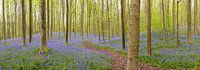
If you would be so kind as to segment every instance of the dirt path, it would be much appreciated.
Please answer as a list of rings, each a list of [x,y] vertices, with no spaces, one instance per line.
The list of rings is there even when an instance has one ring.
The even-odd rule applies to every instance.
[[[84,43],[83,41],[83,46],[87,49],[88,49],[92,50],[97,51],[110,57],[114,60],[112,64],[112,65],[114,69],[115,70],[126,70],[127,60],[127,56],[124,56],[119,53],[109,50],[105,49],[100,49],[93,47],[95,45],[91,43],[92,42],[86,41]],[[147,64],[140,62],[139,64],[140,70],[164,70],[162,69],[158,69],[160,68],[153,67],[148,64]]]

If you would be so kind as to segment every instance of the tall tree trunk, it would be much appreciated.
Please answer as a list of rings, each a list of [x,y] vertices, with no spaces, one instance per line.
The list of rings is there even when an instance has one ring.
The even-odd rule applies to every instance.
[[[193,24],[194,27],[193,28],[194,34],[197,34],[197,30],[196,32],[197,27],[198,19],[197,21],[198,17],[198,4],[197,0],[194,0],[194,24],[193,22],[194,26]]]
[[[99,10],[99,6],[97,6],[95,12],[96,13],[98,13],[98,15],[96,15],[97,19],[98,31],[98,38],[100,42],[101,40],[101,31],[100,28],[101,30],[101,25],[99,24],[101,24],[99,19],[101,18],[99,17],[100,15],[97,11]],[[100,0],[98,0],[96,4],[100,3]]]
[[[6,17],[7,24],[6,27],[7,33],[6,31],[6,36],[9,40],[10,36],[10,26],[9,28],[10,24],[10,14],[9,16],[10,12],[10,8],[9,1],[7,0],[5,4],[6,4],[6,11],[7,11],[6,15],[7,19]]]
[[[32,40],[32,0],[29,0],[29,41],[31,44]]]
[[[101,9],[102,7],[101,11],[102,9],[101,14],[102,14],[101,17],[101,25],[102,37],[105,44],[105,36],[104,23],[104,0],[102,0],[102,5]]]
[[[129,42],[128,55],[127,70],[139,70],[138,65],[139,49],[139,43],[140,31],[140,27],[139,29],[140,25],[140,0],[132,0],[131,2],[130,11],[131,9],[130,17],[131,15],[130,19],[131,23],[129,23]]]
[[[50,0],[47,0],[47,23],[46,24],[47,28],[46,32],[47,30],[47,40],[49,40],[49,37],[50,33],[49,35],[50,29]]]
[[[53,30],[54,18],[54,12],[53,7],[54,9],[54,4],[53,0],[51,2],[51,27],[50,32],[51,34],[50,35],[52,39]]]
[[[71,25],[73,19],[72,18],[72,9],[71,11],[72,7],[73,0],[71,0],[69,4],[69,10],[68,8],[69,12],[69,15],[68,13],[69,17],[69,21],[68,19],[69,23],[69,40],[71,40],[71,32],[72,30],[71,29],[72,25],[71,27],[72,23]],[[83,20],[83,27],[84,27],[84,18]],[[84,10],[83,12],[83,19],[84,17]],[[82,34],[84,35],[84,30]],[[84,7],[82,8],[85,8],[85,4]],[[83,35],[82,40],[84,37]],[[85,3],[84,1],[86,0],[82,1]],[[83,28],[83,29],[84,29],[84,28]]]
[[[69,7],[68,3],[69,5],[68,0],[66,0],[66,9],[67,7],[66,12],[66,34],[65,39],[66,37],[66,43],[68,43],[68,34],[69,36],[68,31],[69,31],[68,28],[69,30],[68,26],[68,22],[69,16],[68,15],[69,11]]]
[[[147,0],[147,49],[148,47],[147,54],[150,56],[152,54],[151,49],[151,0]]]
[[[26,15],[25,4],[25,0],[21,0],[22,6],[22,32],[23,44],[25,47],[26,43]]]
[[[119,35],[120,33],[119,29],[121,28],[117,28],[118,27],[120,26],[120,16],[119,12],[120,14],[119,9],[119,4],[118,4],[120,1],[121,0],[117,0],[117,5],[116,4],[117,8],[117,18],[115,19],[117,19],[116,23],[117,21],[116,25],[117,30],[116,29],[116,33],[117,35],[121,36]]]
[[[3,21],[2,19],[3,23],[2,29],[3,28],[2,30],[4,31],[2,31],[4,44],[6,41],[6,34],[5,21],[5,13],[4,9],[5,11],[4,4],[4,0],[2,0],[2,9],[3,13],[2,11],[3,17]]]
[[[176,15],[177,13],[176,20],[176,47],[178,48],[180,43],[179,40],[179,5],[180,1],[178,0],[177,1],[177,8]]]
[[[173,0],[172,10],[172,14],[173,18],[172,16],[173,20],[172,18],[173,26],[173,33],[175,36],[175,19],[176,21],[175,14],[175,3],[176,5],[175,0]]]
[[[187,43],[190,44],[191,44],[191,39],[192,41],[191,36],[192,36],[191,31],[191,17],[192,19],[191,14],[191,0],[187,0],[187,6],[186,4],[187,8]]]
[[[170,34],[169,33],[170,23],[170,10],[169,5],[170,7],[169,3],[170,5],[170,0],[165,0],[166,8],[165,6],[166,10],[165,8],[166,16],[165,14],[166,20],[165,24],[166,22],[166,35]]]
[[[77,30],[77,25],[76,25],[78,21],[77,20],[77,14],[76,16],[77,12],[77,0],[75,0],[75,5],[74,3],[75,9],[75,20],[74,18],[75,22],[74,29],[75,29],[74,33],[74,37],[76,37],[76,36],[77,32],[76,34]]]
[[[45,5],[46,7],[45,3],[45,0],[40,0],[40,7],[41,21],[41,44],[39,53],[42,54],[44,54],[48,52],[47,47],[46,33],[46,14],[45,9],[46,11]]]
[[[80,18],[81,22],[80,21],[81,25],[81,37],[83,41],[84,38],[84,10],[85,6],[84,8],[85,5],[84,4],[85,0],[82,0],[81,11],[81,20]]]
[[[107,0],[107,23],[108,21],[107,25],[108,24],[107,28],[108,32],[107,31],[108,39],[108,43],[110,47],[111,41],[110,43],[111,38],[110,33],[110,13],[109,8],[110,10],[109,5],[109,0]]]
[[[65,31],[65,25],[64,27],[65,23],[64,21],[66,20],[64,19],[65,17],[65,9],[64,5],[65,7],[64,2],[66,1],[62,0],[62,4],[61,2],[62,8],[62,29],[64,33]],[[48,26],[48,28],[49,28],[49,27]]]
[[[164,36],[163,41],[166,47],[166,42],[167,34],[166,36],[167,32],[166,26],[165,15],[165,11],[164,0],[162,0],[162,15],[163,27],[164,32],[163,30],[164,33]]]
[[[125,4],[124,0],[121,0],[121,25],[122,29],[121,27],[122,31],[122,49],[125,49],[125,24],[124,20],[125,14],[125,10],[124,5],[125,7],[124,2]]]
[[[16,12],[14,18],[15,18],[14,21],[15,26],[14,24],[15,30],[14,28],[15,32],[14,35],[15,33],[15,39],[17,36],[17,28],[18,20],[17,13],[19,12]],[[14,0],[14,9],[15,7],[14,11],[17,11],[17,4],[16,0]]]

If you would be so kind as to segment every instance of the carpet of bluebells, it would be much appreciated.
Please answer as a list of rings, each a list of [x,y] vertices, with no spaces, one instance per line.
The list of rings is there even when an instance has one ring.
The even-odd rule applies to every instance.
[[[125,53],[125,55],[127,55],[128,43],[128,37],[126,37],[126,49],[124,50],[121,49],[121,39],[119,36],[115,36],[111,38],[110,45],[108,40],[104,41],[99,41],[98,36],[94,35],[88,35],[84,34],[84,39],[83,41],[81,36],[81,35],[77,33],[78,34],[71,33],[70,36],[70,40],[68,44],[65,43],[65,33],[54,32],[52,36],[48,42],[49,52],[42,60],[40,55],[38,55],[38,49],[40,45],[40,35],[38,34],[34,35],[33,38],[33,42],[31,43],[27,43],[27,46],[21,46],[22,42],[21,38],[10,39],[6,40],[6,44],[1,41],[0,44],[0,70],[2,70],[9,69],[7,70],[16,69],[22,69],[29,70],[33,69],[35,70],[40,69],[47,70],[58,70],[62,69],[67,70],[108,70],[112,69],[112,58],[98,52],[92,50],[88,50],[86,49],[82,46],[82,42],[85,41],[90,41],[98,46],[98,47],[103,48],[109,48]],[[193,44],[191,45],[187,45],[186,42],[186,36],[184,35],[180,35],[180,42],[181,44],[179,48],[175,48],[175,39],[173,35],[168,35],[168,38],[166,44],[163,44],[163,35],[158,33],[152,33],[152,47],[153,55],[151,56],[146,56],[146,33],[141,33],[140,40],[140,47],[139,52],[140,50],[140,55],[139,60],[150,64],[157,67],[168,68],[194,68],[199,65],[198,64],[200,56],[200,44],[199,45],[200,40],[200,36],[196,35],[193,36]],[[27,39],[28,41],[28,36]]]
[[[5,45],[1,40],[0,45],[0,70],[108,70],[112,69],[111,62],[112,64],[112,59],[109,57],[98,52],[90,50],[84,49],[81,45],[82,40],[80,40],[77,36],[77,38],[70,41],[70,44],[65,44],[64,39],[64,33],[53,33],[53,34],[52,38],[48,41],[48,48],[50,48],[48,54],[44,57],[38,54],[40,45],[40,35],[38,34],[34,35],[33,38],[33,42],[31,43],[27,43],[27,45],[25,46],[21,46],[22,42],[21,38],[10,39],[6,40],[6,41]],[[28,36],[27,39],[28,41]]]
[[[187,39],[186,35],[181,34],[179,40],[180,38],[180,47],[178,48],[175,47],[176,41],[175,42],[175,37],[172,35],[168,35],[167,37],[167,41],[164,45],[163,39],[163,35],[158,33],[154,33],[153,31],[152,36],[152,52],[153,52],[152,56],[146,56],[146,50],[147,52],[146,43],[146,33],[141,33],[140,36],[140,44],[139,53],[140,55],[139,60],[152,65],[156,67],[166,68],[175,69],[183,69],[187,68],[192,69],[196,68],[199,64],[200,60],[200,43],[199,45],[200,40],[200,36],[198,35],[193,35],[192,39],[192,43],[191,45],[187,45]],[[128,38],[127,36],[126,43],[126,50],[122,50],[121,47],[121,41],[120,37],[115,37],[110,41],[112,42],[110,45],[113,48],[127,53],[128,45]],[[100,47],[107,47],[109,46],[109,43],[107,42],[105,43],[101,43],[98,45],[105,45]]]

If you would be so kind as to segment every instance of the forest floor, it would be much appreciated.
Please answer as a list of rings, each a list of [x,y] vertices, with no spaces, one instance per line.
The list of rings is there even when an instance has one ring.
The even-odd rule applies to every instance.
[[[92,43],[88,41],[84,41],[83,44],[83,46],[87,49],[94,50],[92,51],[97,51],[108,56],[112,58],[113,60],[112,67],[113,65],[114,70],[126,70],[127,62],[128,57],[121,54],[117,52],[107,49],[99,48],[95,48],[95,45]],[[151,66],[150,64],[142,63],[144,62],[139,62],[139,66],[140,70],[165,70],[160,68],[159,68]]]
[[[26,46],[22,46],[22,39],[20,38],[7,39],[5,44],[3,41],[0,41],[0,70],[18,70],[22,68],[29,68],[26,70],[34,69],[57,70],[81,70],[112,70],[112,68],[116,69],[117,70],[125,70],[126,66],[128,46],[128,37],[126,37],[126,48],[125,50],[121,49],[121,38],[118,36],[113,36],[110,41],[110,45],[107,36],[105,41],[100,40],[99,42],[98,36],[90,34],[88,35],[84,34],[84,40],[82,40],[82,38],[81,34],[76,33],[71,33],[70,37],[69,42],[70,43],[66,44],[65,39],[65,33],[61,32],[54,32],[52,36],[49,40],[47,44],[50,49],[50,51],[46,57],[45,60],[39,60],[37,57],[38,49],[40,46],[40,34],[37,34],[33,35],[33,40],[30,44],[28,41]],[[168,68],[166,69],[184,70],[185,68],[189,68],[186,70],[191,70],[196,68],[199,64],[200,56],[200,43],[199,45],[200,40],[200,36],[196,35],[193,35],[192,43],[194,43],[192,45],[188,45],[184,42],[186,42],[186,36],[184,35],[180,35],[180,47],[178,48],[175,47],[175,41],[173,36],[172,35],[168,35],[167,43],[166,44],[168,45],[164,45],[162,41],[163,40],[162,35],[163,34],[153,32],[152,35],[152,49],[153,53],[152,56],[146,56],[146,35],[145,33],[141,33],[140,40],[139,55],[139,61],[141,61],[139,65],[141,70],[162,70]],[[29,38],[27,36],[27,42]]]

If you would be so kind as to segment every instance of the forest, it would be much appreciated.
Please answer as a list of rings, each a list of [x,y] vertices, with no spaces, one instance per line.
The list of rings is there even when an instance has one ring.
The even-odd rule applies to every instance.
[[[0,70],[200,70],[200,4],[200,0],[0,0]]]

